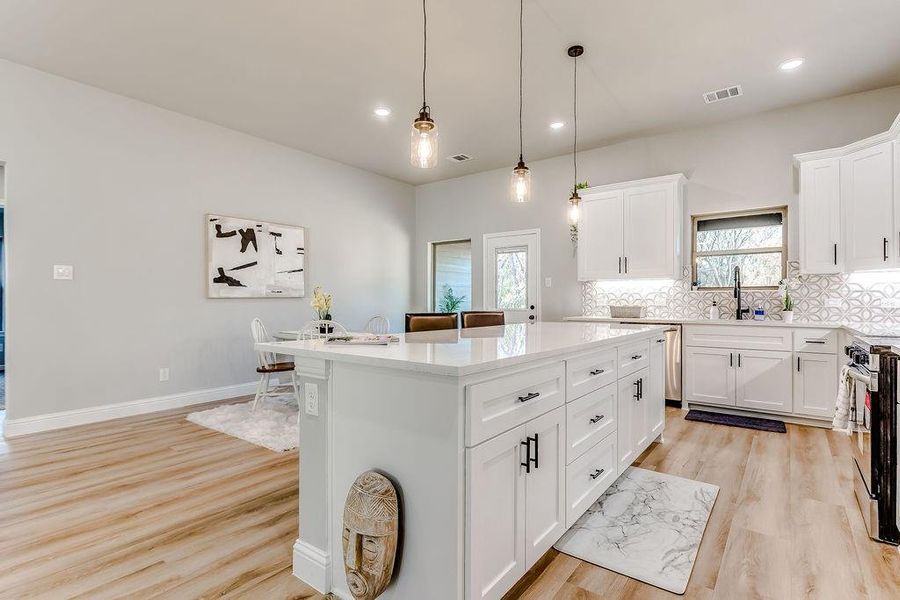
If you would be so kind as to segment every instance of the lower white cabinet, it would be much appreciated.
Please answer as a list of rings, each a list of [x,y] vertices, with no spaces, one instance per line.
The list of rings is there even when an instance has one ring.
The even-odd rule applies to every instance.
[[[566,523],[567,527],[571,527],[597,499],[618,477],[616,444],[617,438],[615,432],[609,435],[569,465],[566,471],[566,499],[567,505]]]
[[[664,335],[650,339],[650,381],[647,393],[648,400],[646,404],[648,426],[650,430],[650,442],[663,433],[665,422],[665,384],[666,378],[665,349],[666,339]]]
[[[734,352],[726,348],[704,347],[687,347],[684,351],[683,373],[684,377],[684,399],[689,402],[730,406],[735,406],[735,389]]]
[[[769,412],[792,412],[792,387],[791,352],[742,350],[736,352],[735,369],[735,405],[739,408],[762,410]]]
[[[643,399],[649,384],[649,369],[645,368],[619,380],[618,397],[617,452],[618,456],[617,472],[621,473],[636,460],[639,455],[650,443],[647,412],[647,403]]]
[[[829,419],[833,418],[837,387],[838,370],[837,365],[837,356],[829,354],[809,353],[796,353],[794,358],[793,391],[793,411],[798,414]]]
[[[566,529],[565,480],[565,408],[561,407],[467,450],[467,469],[471,488],[468,505],[467,547],[472,551],[467,578],[468,597],[487,600],[501,598],[542,554],[552,546]]]

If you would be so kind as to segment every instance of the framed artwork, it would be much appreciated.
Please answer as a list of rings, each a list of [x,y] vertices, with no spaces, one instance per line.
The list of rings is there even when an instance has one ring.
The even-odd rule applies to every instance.
[[[305,227],[279,224],[241,218],[210,214],[206,218],[208,269],[208,298],[238,298],[303,297],[305,293]]]

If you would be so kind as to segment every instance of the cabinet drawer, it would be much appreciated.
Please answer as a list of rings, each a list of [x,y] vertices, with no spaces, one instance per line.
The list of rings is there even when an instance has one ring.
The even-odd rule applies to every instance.
[[[599,441],[616,430],[616,411],[617,386],[614,382],[566,405],[567,436],[567,463],[571,463]]]
[[[521,424],[565,403],[565,364],[561,361],[541,367],[520,371],[482,382],[468,385],[466,389],[466,444],[470,447]]]
[[[796,352],[803,352],[833,354],[837,354],[837,330],[831,329],[811,329],[803,328],[794,331],[793,344],[793,350]]]
[[[744,325],[687,325],[684,329],[684,346],[738,349],[792,351],[792,330],[785,327],[761,325],[748,324]]]
[[[567,401],[572,401],[604,386],[615,381],[617,377],[617,350],[614,348],[577,357],[566,361]]]
[[[631,374],[649,365],[649,340],[645,340],[620,347],[618,354],[618,377],[621,378]]]
[[[566,468],[566,528],[571,527],[617,478],[616,465],[616,434],[610,434]]]

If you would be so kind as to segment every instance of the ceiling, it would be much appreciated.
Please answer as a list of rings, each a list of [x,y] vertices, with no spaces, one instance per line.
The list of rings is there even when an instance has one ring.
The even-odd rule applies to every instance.
[[[518,3],[513,0],[433,0],[429,4],[429,103],[440,130],[441,156],[469,153],[475,160],[458,164],[442,158],[436,169],[420,170],[408,165],[409,129],[421,103],[421,4],[416,0],[188,0],[0,0],[0,57],[407,182],[417,184],[515,164],[518,155],[517,110]],[[564,50],[574,42],[587,48],[579,64],[579,148],[589,148],[630,137],[714,122],[775,108],[900,83],[900,3],[895,0],[756,0],[752,2],[629,0],[525,0],[525,161],[564,154],[571,149],[572,65]],[[705,105],[701,93],[736,84],[743,85],[743,97]],[[779,62],[797,56],[807,62],[793,73],[778,70]],[[394,113],[384,120],[372,116],[376,105],[390,106]],[[548,124],[559,119],[568,125],[554,132]]]

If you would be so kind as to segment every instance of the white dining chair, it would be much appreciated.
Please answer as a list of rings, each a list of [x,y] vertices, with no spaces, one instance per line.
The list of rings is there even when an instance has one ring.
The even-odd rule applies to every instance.
[[[313,320],[306,323],[298,332],[297,339],[301,341],[319,339],[323,339],[328,335],[345,335],[349,333],[346,328],[338,322],[329,320]],[[327,333],[321,333],[323,327]]]
[[[384,335],[390,333],[390,322],[387,317],[380,315],[371,317],[366,325],[365,330],[368,333],[375,335]]]
[[[257,372],[260,376],[252,408],[255,412],[259,403],[266,398],[273,399],[291,397],[296,401],[299,411],[301,406],[299,390],[294,369],[294,362],[278,362],[275,353],[256,350],[258,361]],[[262,321],[258,318],[254,318],[251,323],[251,336],[255,346],[259,343],[272,341]],[[278,378],[278,373],[290,373],[291,383],[281,383]],[[274,373],[275,381],[271,381]]]

